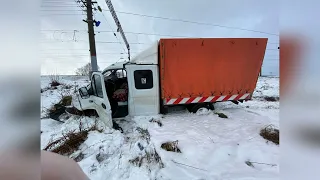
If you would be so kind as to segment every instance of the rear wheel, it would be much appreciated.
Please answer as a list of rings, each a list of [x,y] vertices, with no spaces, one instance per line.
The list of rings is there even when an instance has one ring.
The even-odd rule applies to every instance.
[[[209,109],[211,110],[215,110],[214,105],[214,103],[208,103]]]
[[[205,103],[200,103],[198,104],[191,104],[187,105],[187,108],[189,112],[193,113],[197,113],[198,111],[202,111],[204,109],[209,109],[207,110],[211,109],[209,104]]]

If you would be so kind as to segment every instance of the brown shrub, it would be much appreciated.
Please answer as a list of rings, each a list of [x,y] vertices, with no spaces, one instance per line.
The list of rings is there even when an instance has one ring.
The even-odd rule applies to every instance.
[[[216,114],[221,118],[228,118],[228,116],[223,113],[214,113]]]
[[[175,141],[169,142],[167,142],[162,144],[161,147],[163,149],[167,151],[176,152],[181,153],[181,151],[178,147],[178,140]]]
[[[63,84],[61,83],[60,82],[60,76],[56,75],[51,75],[49,76],[50,80],[50,83],[51,87],[55,87]]]
[[[54,152],[62,155],[66,155],[68,156],[75,152],[79,147],[87,138],[89,132],[97,130],[97,131],[102,132],[102,130],[98,129],[96,124],[90,128],[86,129],[87,130],[82,130],[80,126],[80,132],[75,132],[75,130],[71,131],[70,131],[61,137],[54,141],[48,144],[44,149],[44,150]],[[81,122],[80,125],[81,127]]]
[[[60,104],[64,106],[70,106],[72,102],[72,96],[63,96],[59,103]]]
[[[261,129],[260,132],[260,136],[261,136],[265,139],[269,141],[271,141],[277,145],[279,145],[279,129],[274,128],[272,125],[270,125],[266,126],[267,127]]]
[[[162,124],[160,120],[156,120],[152,118],[149,122],[156,123],[160,126],[158,127],[162,127]]]
[[[163,162],[162,162],[161,158],[156,151],[156,150],[151,151],[153,152],[149,152],[145,151],[145,155],[144,156],[140,156],[136,157],[133,159],[129,160],[129,164],[130,163],[136,166],[141,167],[142,164],[145,163],[148,165],[152,164],[156,164],[160,167],[158,168],[163,168],[164,166]]]
[[[264,98],[266,101],[273,102],[279,101],[279,97],[269,96],[265,96]]]

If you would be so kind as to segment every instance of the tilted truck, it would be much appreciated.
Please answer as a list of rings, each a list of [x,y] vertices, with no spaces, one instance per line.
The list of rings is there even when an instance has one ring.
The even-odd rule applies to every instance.
[[[179,38],[175,39],[161,39],[155,43],[149,48],[139,54],[129,62],[122,62],[114,64],[108,67],[101,72],[94,72],[91,77],[91,83],[86,87],[79,88],[80,99],[79,104],[74,106],[80,110],[95,109],[100,119],[109,127],[113,127],[112,118],[131,116],[165,114],[170,107],[179,106],[186,107],[191,113],[203,108],[213,109],[213,102],[230,101],[236,103],[250,100],[254,91],[263,61],[267,44],[267,38],[194,38],[188,39]]]

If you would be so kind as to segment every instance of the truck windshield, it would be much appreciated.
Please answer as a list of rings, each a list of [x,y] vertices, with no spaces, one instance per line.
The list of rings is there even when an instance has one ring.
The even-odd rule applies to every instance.
[[[106,77],[109,76],[111,74],[111,70],[109,71],[108,71],[103,74],[105,78]]]
[[[122,78],[126,77],[126,73],[124,69],[115,69],[107,71],[103,74],[105,76],[103,77],[108,77],[117,76],[117,78]]]

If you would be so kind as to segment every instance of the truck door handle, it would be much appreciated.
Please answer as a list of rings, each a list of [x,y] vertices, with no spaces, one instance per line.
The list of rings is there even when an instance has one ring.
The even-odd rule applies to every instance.
[[[106,107],[104,103],[102,103],[101,105],[105,110],[106,108]]]
[[[89,103],[93,103],[93,100],[89,100]]]

